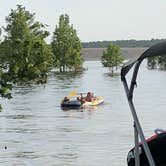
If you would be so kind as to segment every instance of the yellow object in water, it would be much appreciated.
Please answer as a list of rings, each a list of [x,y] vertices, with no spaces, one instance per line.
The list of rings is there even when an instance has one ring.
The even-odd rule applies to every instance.
[[[104,98],[100,96],[97,96],[95,100],[91,102],[86,102],[82,105],[83,107],[90,106],[96,106],[102,104],[104,102]]]
[[[72,97],[77,95],[78,94],[74,91],[73,91],[71,92],[70,93],[71,98]]]

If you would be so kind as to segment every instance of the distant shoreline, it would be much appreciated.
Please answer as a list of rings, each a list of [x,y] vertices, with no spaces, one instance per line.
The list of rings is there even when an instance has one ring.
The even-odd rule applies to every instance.
[[[82,57],[84,61],[90,61],[101,60],[101,56],[102,56],[104,50],[106,50],[106,48],[83,48],[82,51]],[[135,58],[141,55],[144,51],[148,49],[147,47],[138,47],[134,48],[121,48],[121,52],[122,54],[125,58],[126,59],[130,59]]]

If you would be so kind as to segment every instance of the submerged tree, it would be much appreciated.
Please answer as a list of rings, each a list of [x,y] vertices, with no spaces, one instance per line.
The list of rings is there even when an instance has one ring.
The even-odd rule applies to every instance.
[[[120,52],[120,48],[116,45],[112,45],[114,44],[110,43],[107,48],[107,50],[103,52],[102,59],[102,65],[103,63],[104,67],[108,67],[111,69],[112,75],[114,71],[114,67],[116,67],[116,70],[118,66],[122,63],[124,59]]]
[[[158,63],[158,58],[156,57],[148,57],[147,62],[148,68],[153,69],[157,67]]]
[[[57,25],[53,34],[52,42],[51,44],[52,48],[55,58],[55,63],[54,61],[55,66],[59,68],[61,72],[62,71],[66,71],[66,69],[72,69],[76,70],[82,65],[81,50],[81,43],[77,35],[76,30],[72,27],[74,26],[70,25],[69,17],[66,13],[65,15],[61,15],[59,18],[59,22],[58,27]]]
[[[10,91],[12,88],[12,84],[10,83],[10,79],[8,71],[6,69],[6,65],[2,63],[2,62],[1,60],[0,67],[0,97],[6,98],[10,99],[11,98],[11,94]],[[2,50],[1,41],[0,39],[0,41],[0,54]],[[0,112],[2,109],[2,107],[0,103]],[[1,28],[0,30],[0,38],[1,36]]]
[[[166,70],[166,56],[159,56],[157,60],[158,60],[158,65],[160,69],[165,70]]]
[[[149,57],[147,60],[147,64],[148,68],[153,69],[158,68],[162,70],[166,70],[166,56],[159,56],[155,57]]]
[[[0,27],[0,41],[1,43],[1,38],[2,30]]]
[[[0,58],[1,62],[5,63],[11,76],[15,81],[19,81],[30,80],[38,78],[46,79],[46,73],[48,72],[49,68],[52,64],[53,55],[51,51],[51,49],[46,43],[44,40],[49,34],[49,32],[45,30],[44,31],[45,27],[46,26],[39,22],[35,21],[35,13],[32,14],[24,9],[26,8],[20,5],[17,5],[17,9],[15,10],[11,10],[11,12],[8,17],[6,17],[7,26],[4,29],[6,33],[5,39],[4,40],[1,44],[1,49]]]

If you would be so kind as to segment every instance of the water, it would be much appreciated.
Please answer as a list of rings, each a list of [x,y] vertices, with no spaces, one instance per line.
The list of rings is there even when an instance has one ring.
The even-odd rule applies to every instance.
[[[29,86],[17,86],[13,88],[13,100],[2,99],[2,102],[4,110],[0,114],[0,165],[7,166],[39,166],[37,165],[49,166],[125,166],[127,153],[133,145],[133,130],[132,126],[133,122],[121,80],[119,75],[111,78],[108,69],[102,67],[100,61],[88,61],[83,64],[88,70],[76,75],[72,75],[68,74],[63,76],[56,73],[50,73],[47,85]],[[148,70],[143,63],[138,79],[138,86],[136,90],[134,99],[136,104],[136,108],[146,137],[152,136],[154,128],[165,128],[166,107],[165,103],[166,93],[166,72],[157,70]],[[76,110],[64,111],[60,109],[59,105],[62,98],[74,90],[80,92],[93,91],[95,95],[100,95],[104,97],[105,101],[103,105],[94,108],[83,110]]]

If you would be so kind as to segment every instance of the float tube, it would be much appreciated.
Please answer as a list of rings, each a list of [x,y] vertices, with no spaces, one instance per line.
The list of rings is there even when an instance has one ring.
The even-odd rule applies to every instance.
[[[61,103],[61,107],[64,108],[72,109],[76,109],[80,108],[82,104],[81,103],[80,101],[76,100],[73,100],[69,101],[64,101]]]
[[[88,101],[83,104],[82,103],[82,107],[95,106],[102,104],[104,102],[104,98],[100,96],[97,96],[95,100],[91,102],[88,102]]]
[[[104,98],[100,96],[97,96],[95,100],[91,102],[86,102],[82,104],[80,101],[76,100],[62,101],[61,104],[61,108],[64,109],[74,109],[85,108],[91,106],[96,106],[102,104],[104,102]]]
[[[153,157],[154,161],[156,165],[157,166],[162,166],[166,165],[166,132],[164,132],[162,133],[156,134],[146,140],[147,143]],[[139,152],[140,162],[140,166],[149,166],[149,163],[145,153],[145,151],[141,142],[139,145]],[[135,153],[134,155],[135,148],[132,148],[129,152],[127,158],[127,160],[128,166],[135,166]]]

